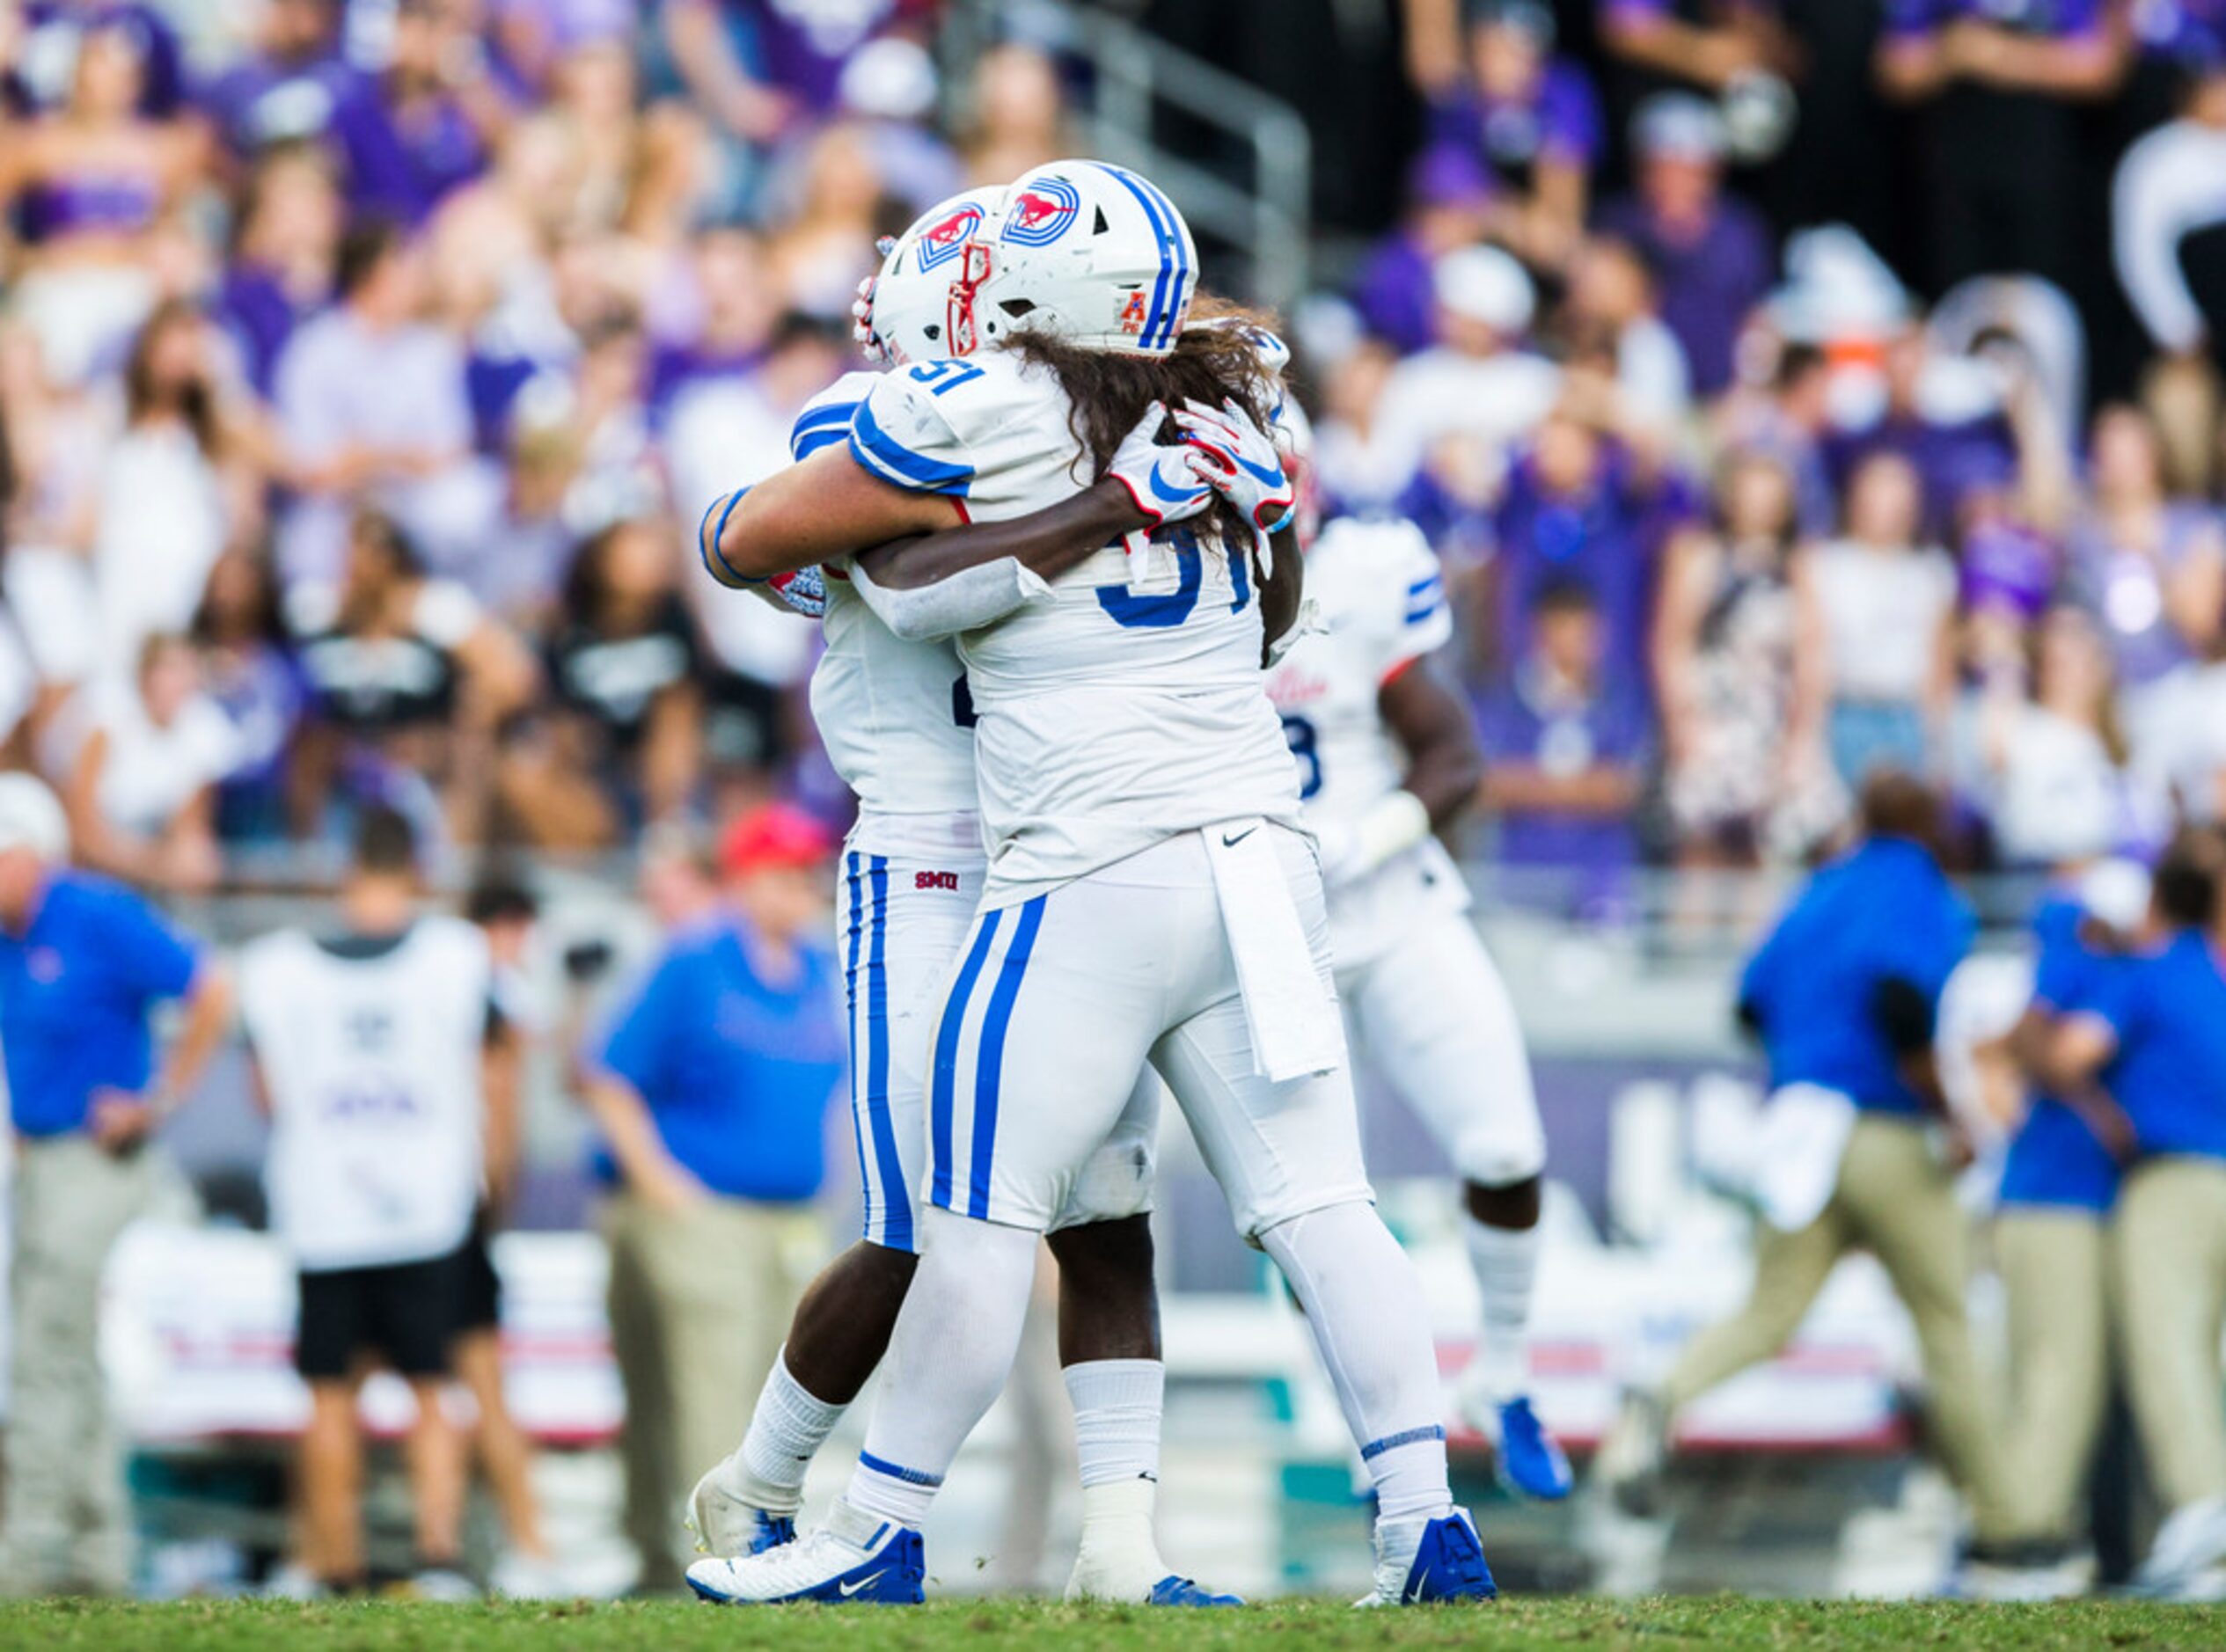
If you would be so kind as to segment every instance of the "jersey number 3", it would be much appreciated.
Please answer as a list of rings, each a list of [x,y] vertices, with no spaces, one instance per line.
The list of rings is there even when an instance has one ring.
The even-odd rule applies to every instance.
[[[1299,767],[1301,784],[1301,801],[1310,800],[1319,793],[1323,784],[1316,728],[1312,721],[1301,716],[1285,713],[1281,720],[1288,746]]]

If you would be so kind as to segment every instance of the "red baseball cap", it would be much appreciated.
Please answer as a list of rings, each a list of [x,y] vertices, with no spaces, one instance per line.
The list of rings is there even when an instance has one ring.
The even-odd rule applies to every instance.
[[[719,862],[722,872],[730,875],[768,869],[811,867],[828,859],[835,845],[831,833],[817,818],[790,804],[774,802],[756,806],[736,818],[720,840]]]

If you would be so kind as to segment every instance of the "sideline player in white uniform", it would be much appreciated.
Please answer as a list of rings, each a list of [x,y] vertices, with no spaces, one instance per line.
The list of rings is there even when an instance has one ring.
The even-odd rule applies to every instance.
[[[985,860],[976,790],[972,707],[957,654],[948,640],[899,639],[875,615],[838,566],[824,576],[825,650],[811,680],[812,707],[831,761],[860,806],[846,849],[840,942],[849,983],[853,1105],[864,1202],[862,1240],[832,1262],[805,1292],[740,1449],[705,1474],[691,1498],[691,1518],[706,1549],[720,1556],[754,1552],[791,1541],[808,1464],[882,1358],[917,1261],[929,1034],[941,990],[981,897]],[[1083,1529],[1069,1596],[1191,1606],[1235,1604],[1173,1573],[1160,1559],[1152,1530],[1164,1368],[1161,1363],[1149,1215],[1156,1147],[1159,1081],[1146,1075],[1048,1236],[1061,1274],[1059,1350],[1076,1421],[1083,1486]],[[1012,522],[952,531],[922,550],[948,567],[1012,556],[1043,576],[1055,574],[1128,530],[1147,524],[1122,483],[1108,480]],[[816,397],[796,418],[790,442],[794,461],[846,441],[854,413],[882,376],[853,372]],[[893,262],[934,254],[942,226],[978,224],[1001,192],[978,190],[933,208],[902,239]],[[1200,510],[1212,497],[1183,467],[1183,447],[1139,442],[1128,450],[1134,464],[1179,471]],[[936,354],[923,328],[942,321],[939,279],[932,323],[902,330],[896,348],[908,358]],[[904,316],[904,279],[891,283],[890,314]]]
[[[1303,1305],[1378,1494],[1376,1604],[1489,1596],[1493,1589],[1472,1524],[1449,1496],[1434,1362],[1419,1279],[1372,1208],[1331,981],[1320,879],[1280,723],[1263,689],[1263,608],[1296,593],[1296,556],[1255,559],[1291,505],[1280,467],[1232,464],[1225,500],[1198,532],[1179,528],[1099,552],[1041,589],[1020,581],[1002,610],[960,616],[941,587],[905,589],[902,555],[853,567],[898,628],[956,630],[978,713],[977,769],[992,857],[981,910],[942,1005],[931,1079],[927,1245],[890,1349],[890,1379],[849,1488],[824,1525],[793,1546],[690,1568],[699,1594],[735,1602],[839,1597],[854,1590],[917,1599],[926,1562],[918,1525],[958,1447],[1000,1390],[1017,1346],[1036,1245],[1120,1115],[1146,1061],[1169,1083],[1243,1232],[1274,1257]],[[948,336],[963,355],[888,376],[857,409],[847,443],[753,491],[713,548],[735,577],[761,576],[970,518],[1008,516],[1070,492],[1110,459],[1140,408],[1230,399],[1263,424],[1278,393],[1243,332],[1186,325],[1196,260],[1187,228],[1162,194],[1134,173],[1070,161],[1028,173],[962,248],[949,293]]]
[[[1482,1297],[1480,1339],[1462,1387],[1463,1412],[1495,1443],[1502,1480],[1527,1496],[1559,1500],[1571,1488],[1567,1459],[1541,1428],[1527,1400],[1527,1337],[1545,1147],[1524,1040],[1505,984],[1469,918],[1468,887],[1434,834],[1458,818],[1474,800],[1483,765],[1466,706],[1430,663],[1453,634],[1440,566],[1421,530],[1406,520],[1343,517],[1326,524],[1307,547],[1307,586],[1324,630],[1300,640],[1270,677],[1269,687],[1297,764],[1307,818],[1320,840],[1339,996],[1366,1058],[1430,1129],[1463,1181],[1463,1233]]]
[[[473,1593],[458,1570],[465,1441],[443,1414],[439,1395],[450,1375],[459,1258],[484,1189],[483,1115],[493,971],[485,934],[460,918],[420,912],[412,829],[399,813],[378,808],[365,814],[340,904],[347,932],[321,939],[298,929],[273,932],[249,945],[240,960],[241,1007],[261,1093],[274,1122],[267,1174],[273,1224],[300,1268],[297,1365],[311,1391],[311,1415],[301,1444],[304,1563],[322,1586],[346,1590],[363,1583],[358,1396],[368,1363],[381,1358],[410,1383],[418,1408],[407,1453],[416,1505],[421,1590],[447,1599]]]

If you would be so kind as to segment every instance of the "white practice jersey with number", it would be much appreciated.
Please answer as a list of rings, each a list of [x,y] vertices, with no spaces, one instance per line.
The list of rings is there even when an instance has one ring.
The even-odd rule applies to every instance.
[[[1300,824],[1297,778],[1259,668],[1263,629],[1248,555],[1231,558],[1210,537],[1177,526],[1151,547],[1133,588],[1128,556],[1117,545],[1095,554],[1008,618],[957,640],[977,715],[976,758],[984,825],[992,850],[985,905],[1009,905],[1128,857],[1182,831],[1250,816]],[[1008,351],[994,350],[966,360],[923,363],[883,376],[857,410],[849,438],[852,456],[872,473],[902,486],[956,497],[974,520],[1011,520],[1069,497],[1094,481],[1094,467],[1070,429],[1070,405],[1052,376]]]
[[[315,1271],[425,1261],[456,1250],[465,1240],[483,1187],[481,1057],[489,1014],[492,967],[484,934],[459,918],[425,916],[392,946],[374,952],[321,943],[301,931],[276,932],[249,945],[240,962],[241,1012],[272,1105],[273,1133],[267,1173],[274,1226],[304,1269]]]
[[[1318,829],[1350,830],[1373,806],[1403,784],[1408,758],[1380,713],[1382,685],[1450,640],[1453,632],[1439,562],[1419,528],[1404,519],[1345,517],[1329,522],[1307,553],[1306,589],[1324,629],[1300,640],[1269,676],[1268,689],[1296,764],[1307,816]],[[1341,971],[1377,954],[1415,910],[1466,907],[1467,885],[1432,837],[1361,879],[1330,889],[1333,945]]]
[[[978,809],[972,714],[963,670],[953,643],[899,639],[877,618],[839,569],[826,570],[825,647],[809,683],[810,705],[831,764],[860,800],[863,845],[882,853],[932,847],[904,838],[904,817],[947,817]],[[791,453],[797,460],[848,438],[853,414],[883,375],[861,371],[846,375],[807,404],[791,429]]]

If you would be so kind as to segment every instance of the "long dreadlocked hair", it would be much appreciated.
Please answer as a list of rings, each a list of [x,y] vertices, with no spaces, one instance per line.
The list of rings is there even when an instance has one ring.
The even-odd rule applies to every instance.
[[[1265,370],[1251,332],[1275,329],[1273,316],[1201,292],[1171,355],[1156,358],[1094,351],[1022,328],[1001,345],[1052,373],[1070,401],[1069,428],[1089,465],[1088,482],[1102,477],[1121,442],[1154,399],[1175,410],[1189,398],[1218,409],[1225,398],[1234,402],[1264,430],[1281,396],[1278,388]],[[1224,546],[1249,545],[1254,527],[1226,501],[1217,496],[1206,516]],[[1170,418],[1160,436],[1171,441],[1181,433]]]

